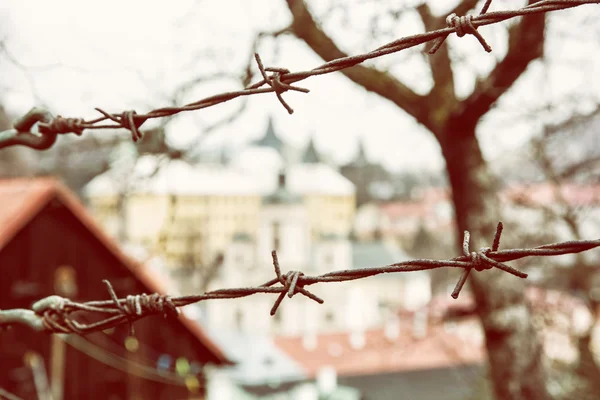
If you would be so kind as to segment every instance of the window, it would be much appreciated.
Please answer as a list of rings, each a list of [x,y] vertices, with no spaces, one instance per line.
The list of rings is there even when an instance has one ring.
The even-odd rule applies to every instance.
[[[273,241],[272,249],[276,251],[279,251],[280,247],[280,223],[276,221],[272,223]]]
[[[326,323],[333,323],[334,321],[334,315],[333,311],[329,310],[331,311],[327,311],[325,315],[325,319]]]

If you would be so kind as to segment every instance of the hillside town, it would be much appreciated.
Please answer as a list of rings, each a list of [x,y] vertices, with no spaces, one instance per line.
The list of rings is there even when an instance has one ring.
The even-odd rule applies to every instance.
[[[100,6],[76,0],[2,0],[0,12],[0,400],[600,400],[600,73],[600,0],[456,1],[186,1],[164,2],[103,0]]]
[[[175,296],[220,289],[258,285],[274,277],[271,250],[276,250],[284,273],[293,270],[315,275],[340,270],[382,266],[417,258],[449,258],[454,253],[455,229],[451,195],[443,180],[413,178],[391,173],[369,157],[363,142],[359,141],[354,159],[344,165],[335,165],[318,151],[312,138],[302,150],[288,146],[281,138],[272,120],[267,121],[261,137],[234,151],[214,150],[195,163],[153,155],[125,157],[89,182],[82,191],[88,210],[112,239]],[[395,274],[385,274],[362,280],[323,285],[316,290],[325,301],[322,306],[300,296],[283,303],[274,317],[268,314],[274,300],[270,295],[257,295],[236,300],[208,301],[186,307],[185,316],[202,326],[236,366],[213,369],[208,398],[278,398],[284,393],[295,399],[311,399],[323,392],[346,399],[358,399],[374,390],[392,392],[412,390],[411,398],[435,398],[434,393],[449,399],[480,398],[477,391],[485,391],[485,349],[480,326],[474,317],[468,289],[456,303],[448,297],[458,277],[454,271],[437,270]],[[569,240],[564,221],[547,219],[548,208],[574,207],[585,212],[581,227],[592,236],[600,225],[600,184],[591,182],[556,185],[544,179],[528,183],[518,179],[499,186],[506,225],[527,219],[538,226],[549,223],[556,234],[547,239],[538,229],[521,231],[518,240],[536,244],[543,240]],[[556,292],[532,288],[530,293],[542,313],[549,309],[573,326],[590,326],[591,313],[558,283]],[[551,358],[567,364],[574,358],[568,334],[550,327],[546,347]],[[537,260],[527,265],[533,283],[547,276],[548,262]],[[469,385],[450,394],[443,390],[444,383],[460,379]],[[558,311],[547,304],[571,304]],[[573,261],[566,255],[562,264]]]

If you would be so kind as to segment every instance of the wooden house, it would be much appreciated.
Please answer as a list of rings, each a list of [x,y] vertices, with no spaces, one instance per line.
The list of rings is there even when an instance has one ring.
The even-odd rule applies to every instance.
[[[134,323],[135,334],[131,337],[128,325],[84,336],[74,335],[48,335],[17,325],[0,332],[0,357],[1,361],[0,388],[24,399],[46,399],[61,400],[91,398],[114,399],[202,399],[205,395],[205,373],[210,367],[231,363],[200,326],[183,315],[175,319],[166,319],[162,316],[148,317]],[[0,309],[29,308],[36,301],[54,293],[78,302],[110,299],[102,279],[109,279],[119,297],[143,293],[162,293],[160,281],[141,265],[124,255],[117,246],[97,225],[77,198],[57,180],[50,178],[23,178],[0,181]]]

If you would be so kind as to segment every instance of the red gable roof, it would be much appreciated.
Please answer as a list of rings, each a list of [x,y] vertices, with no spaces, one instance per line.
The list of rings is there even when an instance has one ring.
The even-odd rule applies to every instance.
[[[56,199],[74,214],[75,216],[92,234],[106,248],[145,286],[152,292],[166,294],[160,282],[144,267],[124,254],[116,243],[107,236],[72,192],[55,178],[20,178],[16,179],[0,179],[0,249],[7,245],[16,234],[24,227],[51,201]],[[214,357],[222,363],[231,364],[220,348],[211,340],[200,326],[183,315],[179,315],[178,321],[211,352]]]
[[[427,335],[422,338],[417,338],[412,335],[412,320],[403,320],[401,325],[399,334],[395,340],[388,339],[382,329],[370,330],[364,333],[364,345],[360,348],[352,348],[348,332],[317,335],[316,348],[309,350],[304,347],[302,337],[277,337],[275,341],[277,345],[304,368],[309,375],[314,377],[320,368],[327,365],[335,368],[337,373],[342,376],[354,376],[452,367],[483,363],[485,359],[485,350],[482,344],[470,343],[446,331],[441,324],[429,325]]]
[[[542,312],[549,311],[568,315],[573,313],[575,309],[579,308],[588,309],[583,299],[569,293],[563,291],[545,288],[531,285],[525,288],[525,295],[528,302],[534,312]],[[430,318],[435,321],[441,321],[445,319],[460,318],[469,318],[476,315],[475,300],[471,293],[461,293],[460,297],[456,300],[452,299],[445,295],[439,295],[433,298],[424,308],[428,310]]]

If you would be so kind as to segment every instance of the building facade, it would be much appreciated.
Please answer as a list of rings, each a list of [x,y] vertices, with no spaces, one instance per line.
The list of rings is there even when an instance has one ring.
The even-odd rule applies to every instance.
[[[258,223],[259,229],[256,236],[237,235],[226,252],[223,266],[217,278],[211,282],[211,289],[257,286],[275,277],[271,251],[276,249],[282,274],[292,270],[301,271],[308,275],[319,275],[334,271],[385,265],[406,260],[410,257],[392,245],[380,241],[366,242],[354,242],[349,237],[349,230],[338,234],[314,228],[310,214],[310,197],[297,195],[289,189],[286,170],[281,170],[278,179],[278,186],[272,194],[264,197]],[[324,304],[319,304],[300,295],[282,303],[274,317],[269,314],[276,297],[268,294],[250,296],[239,300],[217,301],[204,304],[208,324],[216,329],[231,330],[252,334],[306,335],[307,340],[324,331],[337,331],[350,329],[359,332],[382,324],[392,309],[420,307],[430,299],[429,276],[426,272],[406,274],[392,274],[336,284],[311,285],[311,289],[324,300]]]
[[[128,187],[119,187],[113,170],[91,181],[85,189],[89,207],[110,234],[124,242],[143,245],[156,254],[162,255],[168,263],[175,268],[183,266],[190,262],[201,265],[210,263],[223,251],[236,233],[253,234],[257,228],[257,218],[261,198],[258,188],[241,173],[218,165],[201,165],[193,166],[178,160],[171,161],[166,165],[162,165],[155,174],[144,174],[145,170],[155,171],[146,164],[157,163],[155,156],[145,156],[137,160],[135,167],[138,173],[133,184]]]
[[[306,208],[304,217],[311,228],[309,233],[313,239],[325,235],[347,236],[351,232],[355,206],[355,187],[331,167],[317,160],[315,151],[306,161],[289,165],[283,153],[285,146],[275,132],[272,120],[269,121],[263,138],[232,155],[227,166],[222,163],[192,165],[180,160],[163,160],[156,156],[142,156],[131,165],[110,170],[91,181],[84,191],[89,207],[110,234],[121,242],[143,245],[155,254],[161,255],[174,268],[210,264],[224,252],[237,234],[256,237],[261,229],[259,222],[263,198],[276,191],[278,171],[285,166],[289,190],[302,198]]]
[[[190,165],[176,160],[159,165],[159,159],[145,157],[138,159],[129,175],[134,183],[119,187],[116,171],[111,171],[91,182],[85,190],[90,206],[114,235],[122,234],[126,241],[144,246],[160,256],[175,270],[187,267],[204,268],[223,255],[222,264],[210,274],[181,275],[180,280],[188,284],[190,280],[204,279],[203,285],[189,286],[191,292],[259,285],[274,278],[271,250],[276,249],[283,272],[298,270],[313,276],[333,271],[386,265],[411,258],[392,244],[377,239],[363,242],[352,241],[356,204],[356,187],[333,167],[321,161],[311,140],[306,147],[304,156],[295,164],[281,154],[284,147],[270,120],[264,138],[232,154],[228,163]],[[340,284],[329,284],[317,294],[326,301],[322,306],[301,295],[285,302],[272,318],[269,313],[274,300],[272,295],[257,295],[238,300],[214,301],[201,304],[211,326],[251,333],[303,334],[312,335],[323,330],[364,329],[381,324],[388,309],[412,307],[429,299],[429,274],[393,274]]]

